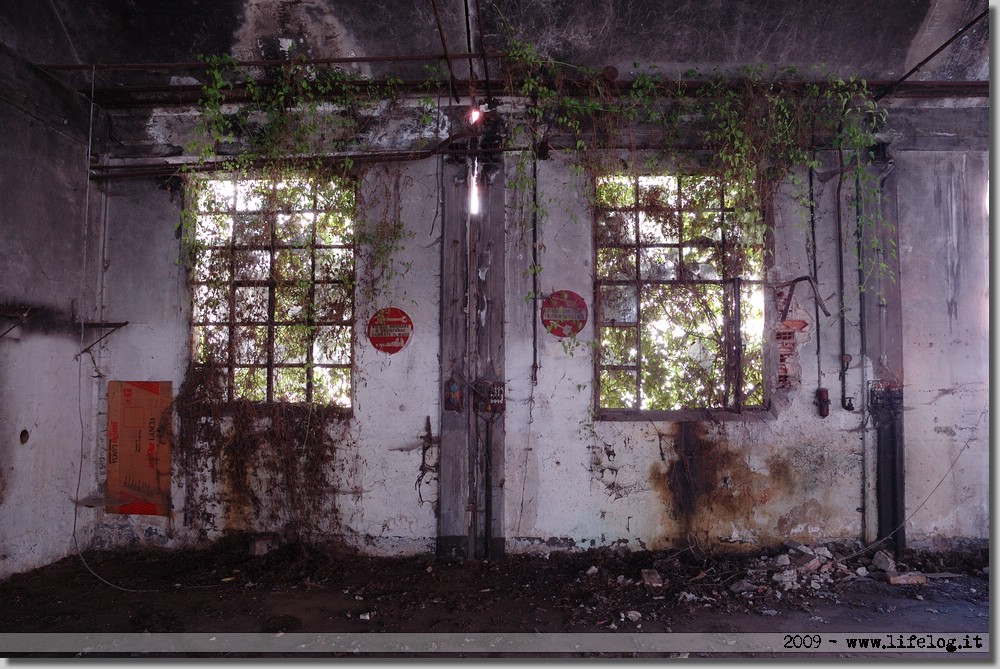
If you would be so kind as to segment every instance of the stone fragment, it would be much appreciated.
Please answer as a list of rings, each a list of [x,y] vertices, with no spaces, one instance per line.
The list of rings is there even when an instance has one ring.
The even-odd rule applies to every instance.
[[[642,619],[642,615],[639,611],[631,610],[625,614],[632,622],[636,622]]]
[[[775,560],[775,564],[782,567],[790,565],[791,561],[790,557],[786,554],[778,555]]]
[[[596,575],[599,571],[599,570],[596,566],[592,566],[587,570],[586,574],[589,576]]]
[[[790,550],[800,554],[813,555],[814,553],[813,549],[805,545],[793,540],[786,540],[783,545]]]
[[[827,560],[832,560],[833,556],[832,552],[825,546],[819,546],[814,549],[814,553],[818,556]]]
[[[653,569],[642,569],[641,572],[642,580],[644,584],[650,587],[663,587],[663,581],[661,576],[657,570]]]
[[[855,573],[859,576],[864,577],[868,575],[868,570],[863,566],[859,566],[855,571]]]
[[[896,568],[895,561],[884,551],[880,550],[873,556],[872,565],[876,570],[888,572],[893,572]]]
[[[737,594],[754,590],[756,589],[756,586],[744,579],[736,582],[729,586],[730,591]]]
[[[895,585],[919,585],[926,584],[928,580],[926,576],[919,572],[903,572],[887,571],[886,573],[890,584]]]
[[[797,573],[795,569],[788,569],[772,575],[772,579],[781,585],[785,591],[792,589],[797,589],[799,586],[797,582]]]

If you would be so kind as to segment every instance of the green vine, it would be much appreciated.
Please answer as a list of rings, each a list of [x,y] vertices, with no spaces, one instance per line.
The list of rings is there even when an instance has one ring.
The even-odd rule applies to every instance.
[[[532,230],[531,261],[525,264],[534,288],[525,300],[537,300],[542,269],[536,254],[545,249],[534,235],[549,213],[533,196],[537,184],[528,166],[552,152],[566,153],[591,180],[611,174],[661,172],[688,170],[715,177],[727,186],[727,196],[745,226],[763,228],[775,191],[804,170],[817,168],[816,150],[837,152],[842,183],[852,183],[856,201],[859,271],[866,277],[884,277],[889,271],[883,221],[874,200],[878,195],[877,176],[870,167],[877,131],[887,118],[863,80],[822,75],[812,80],[791,69],[773,71],[754,65],[732,73],[685,73],[684,79],[672,79],[636,64],[633,80],[622,84],[613,68],[596,70],[545,59],[532,44],[513,40],[507,50],[500,94],[527,100],[510,118],[501,149],[523,148],[507,184],[516,193],[512,215],[522,233]],[[369,81],[347,70],[313,65],[298,57],[266,69],[248,67],[227,55],[207,57],[198,138],[189,146],[198,163],[185,169],[189,177],[207,168],[291,184],[294,173],[316,180],[371,177],[363,195],[359,188],[352,240],[363,272],[343,279],[370,307],[410,269],[399,257],[409,235],[401,212],[405,183],[398,169],[371,170],[363,159],[370,148],[364,139],[386,107],[400,101],[400,80]],[[190,375],[184,395],[186,421],[200,440],[228,444],[229,478],[248,495],[253,488],[246,475],[265,444],[298,443],[322,457],[333,453],[336,413],[307,411],[319,421],[313,434],[287,432],[304,416],[265,410],[252,402],[228,402],[222,407],[209,365]],[[412,107],[413,128],[441,127],[440,78],[437,85],[429,81]],[[192,232],[199,214],[190,206],[182,214],[186,260],[193,266],[207,249]],[[205,434],[195,416],[231,417],[229,433]],[[277,220],[282,200],[296,195],[278,193],[267,216]],[[580,344],[573,338],[563,343],[568,355]],[[289,477],[287,453],[277,460]],[[319,311],[336,306],[319,303],[309,307]],[[188,452],[202,452],[190,441]],[[217,261],[239,262],[233,255]],[[595,191],[591,203],[600,205]]]

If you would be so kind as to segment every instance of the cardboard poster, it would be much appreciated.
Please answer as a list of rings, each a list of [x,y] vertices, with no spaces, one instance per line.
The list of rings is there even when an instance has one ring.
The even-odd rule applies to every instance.
[[[149,515],[169,515],[171,480],[170,440],[172,421],[169,409],[172,399],[172,384],[168,382],[142,382],[108,381],[108,425],[107,494],[106,511],[110,513]]]

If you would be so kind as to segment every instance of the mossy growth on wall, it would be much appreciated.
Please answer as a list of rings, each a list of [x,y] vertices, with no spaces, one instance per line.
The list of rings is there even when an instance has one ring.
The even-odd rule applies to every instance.
[[[768,228],[768,210],[777,189],[801,172],[818,166],[816,151],[836,151],[843,178],[853,176],[855,198],[877,196],[868,165],[884,115],[864,81],[752,66],[730,73],[685,73],[684,79],[670,79],[638,65],[631,81],[619,82],[617,72],[576,67],[541,57],[532,45],[512,40],[503,58],[497,98],[487,103],[491,115],[503,106],[502,134],[490,137],[490,152],[520,150],[517,177],[507,181],[516,190],[535,191],[534,173],[524,166],[556,152],[568,153],[594,186],[587,195],[595,209],[611,202],[597,185],[602,178],[625,178],[668,173],[694,173],[726,185],[727,202],[750,237],[762,240]],[[401,205],[406,183],[398,166],[370,167],[379,158],[366,142],[383,109],[401,101],[400,81],[371,82],[338,68],[316,67],[296,58],[268,69],[244,67],[229,57],[210,58],[202,106],[201,140],[193,147],[200,160],[187,171],[216,170],[288,183],[291,172],[320,180],[351,179],[369,186],[355,191],[355,220],[350,245],[361,269],[330,280],[349,288],[360,304],[337,311],[340,325],[356,323],[360,312],[376,303],[407,268],[397,260],[407,235]],[[327,472],[338,441],[346,438],[342,412],[308,391],[302,402],[282,403],[272,382],[264,397],[234,396],[233,351],[240,346],[232,330],[223,343],[229,350],[228,386],[219,386],[219,371],[206,362],[193,366],[178,406],[190,434],[183,457],[205,457],[223,465],[229,486],[245,508],[273,502],[279,497],[261,495],[263,481],[293,483],[306,464]],[[858,206],[858,239],[877,240],[881,214],[875,206]],[[476,128],[464,128],[422,155],[469,151]],[[524,217],[524,228],[543,226],[552,212],[522,200],[511,215]],[[331,492],[329,481],[289,496],[285,509],[304,509],[303,498]],[[238,273],[247,250],[234,243],[215,260]],[[434,123],[427,94],[413,107],[417,126]],[[756,252],[734,260],[753,264],[755,278],[763,278],[765,260]],[[265,205],[260,221],[278,220],[286,211]],[[185,239],[193,241],[194,209],[186,210]],[[748,398],[755,404],[763,372],[757,369]],[[274,264],[259,281],[281,283]],[[307,307],[318,313],[337,309],[312,300]],[[694,290],[688,313],[704,308]],[[535,278],[542,270],[535,257],[527,269]],[[202,251],[196,243],[189,247],[192,257]],[[288,521],[295,528],[302,518]]]

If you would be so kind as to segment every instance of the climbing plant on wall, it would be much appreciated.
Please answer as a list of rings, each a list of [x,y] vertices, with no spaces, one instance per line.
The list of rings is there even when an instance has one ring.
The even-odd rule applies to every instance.
[[[598,320],[603,322],[596,345],[606,364],[599,366],[600,406],[640,409],[724,408],[760,405],[763,379],[761,333],[744,329],[747,323],[762,323],[760,289],[729,295],[711,283],[741,281],[744,289],[765,283],[767,211],[777,190],[817,166],[816,149],[838,152],[843,179],[853,177],[858,184],[854,198],[876,197],[867,165],[886,111],[879,108],[863,80],[823,76],[806,77],[793,69],[771,71],[759,65],[728,73],[686,72],[683,80],[671,80],[637,64],[633,80],[620,84],[616,69],[592,70],[542,58],[532,45],[513,40],[508,51],[507,88],[529,100],[515,134],[530,138],[540,158],[555,150],[567,154],[593,187],[592,204],[597,216]],[[860,205],[857,223],[860,245],[878,245],[879,209]],[[709,211],[729,211],[720,228],[705,227]],[[870,255],[860,252],[857,257],[863,272],[886,271],[885,263],[868,266]],[[655,276],[641,266],[650,253],[658,256]],[[677,191],[677,184],[695,179],[703,186]],[[671,186],[652,184],[663,178],[682,179]],[[640,318],[638,328],[617,326]]]
[[[182,423],[181,452],[190,490],[199,490],[223,503],[225,525],[231,529],[279,528],[295,537],[329,520],[336,474],[332,471],[336,449],[349,442],[347,423],[356,376],[353,361],[355,295],[370,302],[402,266],[393,260],[405,235],[399,213],[399,174],[381,169],[373,186],[381,207],[367,206],[356,188],[367,172],[349,156],[365,151],[361,138],[375,106],[394,98],[396,81],[370,83],[342,69],[314,67],[297,58],[267,69],[245,67],[229,56],[207,58],[198,136],[190,147],[199,160],[185,169],[186,199],[182,220],[185,257],[191,272],[194,336],[191,364],[176,404]],[[219,487],[195,485],[208,469]],[[213,500],[205,498],[188,505],[204,509]],[[358,214],[378,210],[378,218],[368,221]]]
[[[621,83],[614,68],[591,70],[543,58],[531,44],[512,40],[505,56],[501,95],[516,101],[505,110],[507,131],[496,150],[521,149],[511,187],[527,192],[535,188],[531,163],[554,152],[566,153],[592,186],[591,205],[610,212],[603,220],[606,251],[598,262],[609,281],[630,262],[616,247],[629,221],[617,211],[631,207],[660,222],[661,248],[672,244],[689,258],[675,262],[673,282],[714,263],[721,274],[762,282],[766,265],[767,210],[776,190],[802,170],[816,167],[815,148],[837,151],[844,172],[868,179],[867,159],[883,116],[863,81],[832,77],[808,78],[795,71],[749,67],[733,73],[686,73],[683,80],[673,80],[637,65],[632,81]],[[321,216],[315,204],[292,213],[282,204],[302,200],[301,181],[342,184],[369,176],[364,138],[386,106],[399,101],[399,80],[367,81],[343,69],[315,66],[299,58],[268,68],[243,66],[226,56],[207,58],[200,140],[193,146],[199,157],[190,174],[209,169],[270,180],[259,221],[274,239],[291,213]],[[760,342],[748,349],[753,362],[734,376],[723,352],[746,334],[724,323],[675,319],[667,325],[686,334],[676,351],[657,350],[625,328],[603,332],[599,344],[612,358],[627,359],[634,348],[658,364],[646,365],[647,386],[669,386],[666,380],[700,378],[698,392],[642,394],[642,383],[626,375],[603,379],[611,393],[609,406],[673,409],[710,397],[715,404],[752,406],[763,401]],[[229,439],[231,444],[267,444],[288,433],[272,427],[292,414],[265,407],[277,400],[302,404],[310,420],[326,395],[316,394],[313,368],[303,368],[305,396],[275,394],[289,386],[244,374],[238,381],[233,362],[243,333],[232,329],[226,336],[201,340],[202,350],[227,350],[230,363],[223,371],[203,357],[188,392],[192,412],[230,414],[238,404],[248,420],[231,420],[228,434],[203,434],[202,439]],[[403,183],[400,171],[382,167],[366,201],[360,195],[333,208],[339,220],[378,212],[352,229],[349,243],[320,244],[322,252],[354,248],[363,261],[360,275],[346,263],[332,263],[326,285],[349,287],[365,304],[378,300],[380,288],[408,269],[396,260],[406,234],[401,215]],[[257,281],[269,282],[268,305],[289,314],[297,306],[307,311],[279,350],[311,350],[318,314],[334,315],[325,328],[347,327],[358,317],[355,305],[346,306],[343,290],[309,295],[298,259],[273,257]],[[721,206],[731,213],[739,243],[722,248],[708,228],[701,232],[689,224],[680,237],[675,224],[681,215],[666,186],[639,179],[698,176],[683,188],[671,181],[675,193],[689,193],[685,216]],[[224,300],[214,267],[227,266],[232,274],[259,271],[259,260],[232,237],[228,251],[218,244],[199,286],[208,297],[198,308],[237,311],[235,292]],[[684,290],[633,298],[649,314],[655,305],[681,315],[721,311],[727,293],[689,280]],[[514,200],[522,230],[535,230],[550,213],[533,198]],[[433,122],[432,99],[425,93],[416,109],[419,125]],[[192,259],[207,250],[197,235],[185,234]],[[196,227],[198,212],[192,207],[185,212],[185,230]],[[863,237],[879,222],[858,220]],[[638,267],[645,248],[637,241],[633,264]],[[528,271],[537,279],[542,269],[534,258]],[[732,313],[750,321],[751,314],[738,305]],[[305,432],[296,440],[300,447],[312,438]],[[274,289],[288,280],[286,296]],[[252,427],[269,423],[267,435]],[[265,334],[272,349],[276,334]],[[680,368],[664,361],[683,359]],[[877,216],[877,208],[859,208]],[[314,225],[309,234],[324,234]]]

